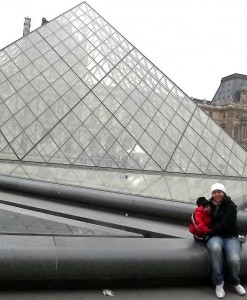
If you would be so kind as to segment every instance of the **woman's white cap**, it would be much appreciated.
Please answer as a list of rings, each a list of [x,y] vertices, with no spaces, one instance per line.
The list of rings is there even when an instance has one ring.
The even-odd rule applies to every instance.
[[[211,187],[211,193],[216,190],[219,190],[225,193],[226,193],[226,190],[224,185],[220,183],[214,183]]]

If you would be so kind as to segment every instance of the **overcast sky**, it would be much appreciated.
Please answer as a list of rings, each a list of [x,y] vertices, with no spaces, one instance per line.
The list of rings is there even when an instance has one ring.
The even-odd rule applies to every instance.
[[[141,0],[87,0],[86,2],[103,17],[174,82],[188,95],[195,98],[212,100],[222,77],[235,73],[247,74],[247,40],[246,36],[247,20],[246,16],[247,8],[247,0]],[[82,2],[79,0],[0,0],[0,50],[22,36],[24,16],[32,17],[31,26],[32,31],[41,25],[41,18],[45,17],[50,20]]]

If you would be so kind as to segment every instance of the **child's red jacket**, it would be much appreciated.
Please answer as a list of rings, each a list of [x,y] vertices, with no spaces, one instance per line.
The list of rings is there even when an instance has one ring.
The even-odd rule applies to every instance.
[[[210,230],[209,226],[211,222],[211,215],[207,212],[209,211],[205,210],[203,206],[200,206],[196,208],[194,212],[191,216],[189,231],[193,234],[199,237],[201,237],[209,232]]]

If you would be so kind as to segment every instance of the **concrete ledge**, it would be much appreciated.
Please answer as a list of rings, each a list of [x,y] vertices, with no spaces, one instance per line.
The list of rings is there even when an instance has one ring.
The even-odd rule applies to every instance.
[[[68,240],[58,238],[57,248],[58,252],[58,276],[61,279],[66,279],[68,271],[72,279],[102,279],[106,280],[115,279],[158,279],[185,278],[190,277],[194,278],[200,276],[204,277],[208,273],[207,254],[207,250],[203,247],[201,247],[192,241],[179,239],[132,239],[97,239],[99,240],[88,238],[75,241],[78,247],[74,248]],[[191,271],[191,263],[197,266]]]
[[[140,239],[126,238],[60,237],[14,236],[0,236],[0,280],[76,280],[95,279],[99,280],[132,279],[148,279],[205,278],[209,276],[209,272],[208,253],[206,247],[192,240],[182,239]],[[247,249],[244,244],[242,255],[242,261],[241,276],[247,277]]]
[[[50,202],[55,200],[53,199],[71,201],[88,205],[113,209],[125,212],[130,212],[163,218],[172,220],[178,222],[185,222],[188,224],[190,215],[195,209],[196,205],[166,200],[124,194],[88,189],[62,185],[21,179],[10,177],[0,176],[0,188],[17,192],[22,192],[49,198]],[[241,232],[247,233],[247,212],[243,211],[238,211],[238,225]]]
[[[0,235],[0,280],[5,280],[9,279],[13,280],[20,279],[40,279],[47,280],[56,277],[56,251],[54,243],[53,237],[25,236],[16,236]]]

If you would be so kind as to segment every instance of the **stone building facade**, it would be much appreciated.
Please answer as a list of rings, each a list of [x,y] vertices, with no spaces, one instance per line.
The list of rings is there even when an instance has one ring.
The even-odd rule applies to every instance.
[[[247,89],[243,88],[240,92],[240,103],[235,103],[233,102],[227,105],[222,106],[218,105],[212,103],[212,101],[207,101],[203,100],[193,99],[202,109],[218,123],[221,127],[225,129],[227,133],[233,137],[241,146],[247,149]]]
[[[212,100],[212,101],[201,100],[197,99],[192,99],[207,113],[231,136],[243,147],[247,150],[247,75],[235,73],[228,76],[222,78],[219,86]]]

